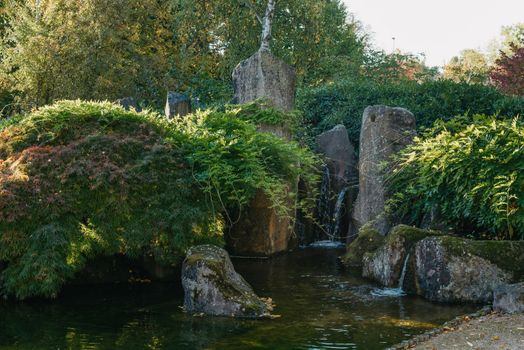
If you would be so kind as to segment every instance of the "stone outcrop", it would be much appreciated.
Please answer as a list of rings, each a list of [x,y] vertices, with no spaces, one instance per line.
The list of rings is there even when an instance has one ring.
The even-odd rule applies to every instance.
[[[267,256],[288,250],[297,243],[293,238],[292,223],[290,219],[280,218],[271,207],[271,203],[263,191],[259,190],[254,199],[241,213],[239,221],[230,227],[225,237],[228,249],[236,255],[248,255]],[[295,74],[294,69],[274,56],[267,50],[260,50],[254,55],[238,64],[232,75],[234,84],[235,95],[233,102],[239,104],[244,104],[261,99],[277,110],[290,111],[294,109],[295,87]],[[279,126],[269,125],[258,125],[258,132],[268,132],[284,139],[290,140],[292,136],[289,130]],[[289,183],[289,190],[296,189],[298,185],[297,183]],[[294,207],[294,203],[289,203],[290,210]]]
[[[417,242],[429,236],[440,235],[438,231],[428,231],[404,225],[400,225],[393,228],[385,240],[384,244],[373,252],[364,254],[362,262],[363,267],[362,276],[374,280],[387,287],[395,287],[397,286],[406,260]],[[372,226],[369,224],[363,227]]]
[[[364,225],[359,231],[358,236],[351,243],[347,248],[347,253],[342,259],[342,261],[345,265],[355,267],[361,267],[363,263],[363,258],[366,253],[373,253],[383,244],[385,237],[379,234],[377,230],[370,225]]]
[[[498,241],[475,241],[448,236],[430,237],[417,243],[415,247],[415,273],[417,294],[433,301],[446,302],[466,302],[485,303],[493,301],[493,292],[502,286],[522,277],[524,270],[524,242]]]
[[[520,283],[501,286],[494,291],[493,302],[493,309],[496,311],[508,313],[524,313],[524,282]]]
[[[293,68],[274,56],[267,50],[260,50],[249,58],[239,63],[234,70],[232,75],[235,93],[233,102],[237,104],[245,104],[260,99],[268,101],[274,108],[285,111],[290,111],[294,109],[296,75]]]
[[[281,218],[271,206],[269,199],[262,191],[258,191],[254,199],[250,204],[241,214],[241,219],[229,229],[226,235],[226,241],[228,250],[236,255],[247,256],[268,256],[287,251],[293,243],[293,234],[291,228],[291,220],[288,218]]]
[[[330,169],[332,190],[338,193],[345,187],[354,187],[358,178],[358,165],[355,153],[355,149],[349,139],[347,131],[344,125],[338,125],[331,129],[321,134],[315,139],[320,153],[324,155],[327,164]]]
[[[383,165],[390,160],[392,155],[397,153],[412,141],[415,134],[416,121],[412,113],[405,109],[382,106],[370,106],[364,110],[360,139],[359,180],[359,192],[353,212],[352,232],[356,233],[361,226],[373,220],[374,225],[380,233],[384,235],[388,232],[390,225],[384,213],[384,207],[386,199],[386,190],[384,184],[384,175],[392,168]]]
[[[318,202],[316,218],[320,225],[315,235],[317,240],[335,239],[340,241],[346,239],[350,221],[350,213],[358,191],[358,169],[354,146],[350,143],[347,131],[344,125],[337,125],[332,129],[325,132],[318,136],[316,140],[318,150],[324,157],[326,164],[323,170],[323,175]]]
[[[256,295],[249,284],[235,271],[228,254],[224,249],[211,245],[194,246],[189,250],[183,263],[182,274],[182,282],[184,290],[184,308],[187,312],[195,314],[201,313],[209,315],[249,318],[269,317],[271,307]]]
[[[136,111],[137,112],[141,112],[142,110],[138,103],[137,102],[134,97],[126,97],[116,100],[114,103],[121,106],[126,110],[128,111],[132,109]]]
[[[191,101],[189,97],[183,94],[178,93],[174,92],[168,92],[167,97],[165,109],[165,113],[166,117],[171,118],[177,116],[182,117],[186,115],[191,113]]]

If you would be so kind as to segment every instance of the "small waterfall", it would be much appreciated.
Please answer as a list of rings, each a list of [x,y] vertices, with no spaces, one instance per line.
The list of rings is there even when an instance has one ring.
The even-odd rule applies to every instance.
[[[335,207],[332,224],[331,224],[329,236],[331,241],[340,240],[340,227],[344,206],[344,201],[349,188],[345,187],[338,195]]]
[[[399,281],[398,289],[403,292],[404,292],[403,287],[404,287],[405,273],[406,275],[407,266],[410,256],[410,254],[408,253],[404,261],[403,267]]]
[[[327,165],[323,167],[323,171],[321,187],[320,196],[318,204],[318,215],[319,223],[324,231],[328,232],[331,222],[331,207],[330,203],[331,195],[330,197],[331,189],[331,184],[329,167]]]
[[[341,223],[344,206],[344,200],[349,188],[346,188],[339,193],[335,206],[333,211],[332,201],[331,174],[328,166],[326,164],[322,170],[322,180],[319,199],[317,207],[317,217],[320,227],[317,234],[317,241],[310,244],[311,247],[332,248],[341,248],[346,245],[339,240],[340,230],[340,223]],[[324,240],[322,239],[327,236],[328,240]]]
[[[404,261],[403,266],[400,277],[398,287],[396,288],[389,288],[375,289],[370,293],[374,296],[381,297],[398,297],[407,295],[403,289],[405,277],[408,263],[410,256],[408,252]]]

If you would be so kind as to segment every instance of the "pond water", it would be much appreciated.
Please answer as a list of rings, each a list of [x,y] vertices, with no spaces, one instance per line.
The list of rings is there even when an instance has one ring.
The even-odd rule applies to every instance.
[[[448,321],[458,315],[475,311],[475,306],[440,305],[429,303],[419,298],[402,296],[383,296],[373,292],[377,287],[341,268],[336,258],[343,253],[339,250],[311,249],[297,251],[271,259],[233,259],[234,265],[260,296],[271,297],[276,305],[275,313],[281,315],[279,319],[258,321],[208,317],[193,317],[182,312],[183,294],[179,284],[156,284],[76,287],[67,289],[58,300],[17,304],[0,304],[0,349],[273,349],[382,349]]]

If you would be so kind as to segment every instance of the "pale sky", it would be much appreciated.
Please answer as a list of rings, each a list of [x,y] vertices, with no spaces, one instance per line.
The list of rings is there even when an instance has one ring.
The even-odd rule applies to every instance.
[[[395,47],[404,52],[417,53],[425,53],[427,65],[441,66],[451,58],[464,49],[485,49],[491,40],[499,37],[501,26],[510,25],[524,21],[524,0],[439,0],[435,1],[423,0],[343,0],[350,13],[354,14],[357,20],[362,22],[367,31],[373,33],[373,40],[376,46],[391,53],[393,46],[392,37],[395,37]]]

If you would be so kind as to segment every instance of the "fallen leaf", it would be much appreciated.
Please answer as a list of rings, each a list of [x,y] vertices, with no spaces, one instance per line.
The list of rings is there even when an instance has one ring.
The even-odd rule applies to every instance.
[[[492,340],[500,340],[500,337],[498,336],[494,336],[493,335]]]
[[[471,342],[467,341],[466,343],[471,347],[473,347],[473,344]]]

